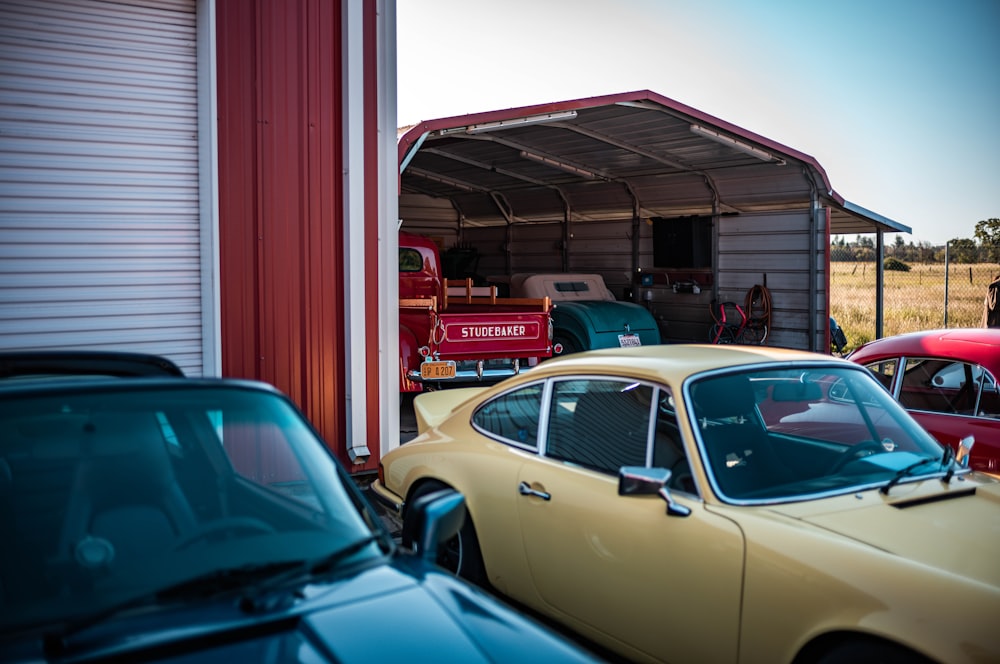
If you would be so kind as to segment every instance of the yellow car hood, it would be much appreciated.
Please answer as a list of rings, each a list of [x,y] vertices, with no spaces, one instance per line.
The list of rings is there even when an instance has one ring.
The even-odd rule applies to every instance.
[[[781,514],[930,567],[943,570],[996,587],[1000,585],[1000,483],[955,477],[947,486],[937,479],[892,487],[888,496],[874,490],[831,499],[776,506],[771,509]]]

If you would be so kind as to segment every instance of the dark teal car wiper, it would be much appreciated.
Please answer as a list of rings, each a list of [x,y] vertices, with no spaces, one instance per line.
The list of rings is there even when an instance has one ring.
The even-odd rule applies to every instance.
[[[173,606],[195,599],[204,599],[222,594],[238,592],[241,596],[239,607],[246,612],[259,611],[265,608],[276,608],[285,603],[273,601],[269,598],[276,590],[296,585],[330,572],[346,559],[356,554],[374,542],[383,540],[381,535],[370,535],[354,542],[332,553],[313,560],[293,560],[218,569],[127,600],[97,611],[81,618],[62,623],[59,628],[47,630],[43,637],[46,653],[52,656],[64,652],[66,640],[77,634],[133,609],[158,605]]]
[[[233,590],[241,592],[240,608],[245,611],[254,611],[277,608],[281,602],[261,599],[289,586],[297,586],[334,569],[342,562],[380,539],[380,535],[370,535],[354,542],[332,553],[313,560],[297,560],[217,570],[159,591],[155,595],[157,601],[208,597]]]
[[[278,575],[285,575],[290,570],[302,568],[306,561],[294,560],[256,565],[246,565],[238,567],[218,569],[202,575],[182,581],[176,584],[128,599],[79,618],[62,623],[57,629],[47,630],[43,637],[46,653],[53,656],[64,651],[66,639],[131,610],[161,604],[167,606],[243,589],[249,584]]]
[[[941,462],[942,460],[935,457],[925,457],[912,463],[896,472],[892,479],[880,489],[881,493],[888,495],[890,489],[912,473],[913,470],[930,462]]]
[[[290,585],[297,585],[333,571],[345,560],[358,553],[373,543],[382,540],[382,535],[370,535],[332,553],[310,561],[303,561],[288,572],[265,579],[263,583],[257,583],[246,589],[241,599],[240,606],[243,611],[252,612],[273,608],[274,602],[266,600],[277,590],[281,590]]]
[[[300,560],[278,562],[219,569],[163,589],[152,594],[155,601],[186,599],[209,597],[228,590],[239,589],[277,577],[281,577],[290,571],[296,571],[302,568],[306,562]]]
[[[374,542],[382,541],[383,537],[378,534],[374,534],[363,538],[339,550],[315,560],[311,564],[309,568],[310,575],[322,575],[336,568],[340,563],[361,551]]]

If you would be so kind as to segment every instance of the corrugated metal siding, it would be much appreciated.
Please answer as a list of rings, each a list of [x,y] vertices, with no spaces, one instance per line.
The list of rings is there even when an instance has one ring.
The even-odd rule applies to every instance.
[[[814,269],[821,273],[825,268],[825,246],[821,240],[825,236],[822,227],[814,237],[810,232],[810,211],[793,212],[747,215],[739,217],[724,217],[720,220],[717,274],[720,301],[731,300],[742,305],[747,291],[754,284],[766,285],[772,295],[771,331],[767,340],[768,345],[805,349],[810,349],[809,335],[810,297],[817,300],[817,330],[826,330],[825,277],[818,279]],[[810,251],[815,253],[815,262],[811,261]]]
[[[222,355],[224,375],[254,378],[272,383],[291,397],[343,459],[346,424],[345,397],[343,253],[344,249],[341,29],[341,4],[317,0],[217,0],[217,55],[218,61]]]
[[[481,253],[477,272],[483,276],[508,275],[508,265],[504,248],[508,240],[507,235],[507,229],[504,225],[491,227],[466,229],[462,236],[464,244],[474,247]]]
[[[405,197],[400,197],[399,202],[398,214],[408,232],[423,235],[433,235],[445,230],[452,238],[456,237],[460,226],[458,212],[450,200],[420,195],[412,195]]]
[[[99,3],[91,0],[0,0],[0,170],[0,348],[97,348],[148,351],[169,356],[191,375],[202,372],[195,0]]]

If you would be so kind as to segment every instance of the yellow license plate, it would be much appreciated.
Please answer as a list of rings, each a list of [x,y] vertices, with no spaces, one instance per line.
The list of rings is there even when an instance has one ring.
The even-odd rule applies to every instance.
[[[453,361],[426,361],[421,364],[421,377],[426,380],[437,380],[452,379],[456,377],[456,363]]]

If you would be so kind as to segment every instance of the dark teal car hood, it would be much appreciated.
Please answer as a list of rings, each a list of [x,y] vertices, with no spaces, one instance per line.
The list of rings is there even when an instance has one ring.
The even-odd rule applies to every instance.
[[[120,618],[60,640],[36,638],[18,643],[0,641],[0,660],[7,662],[161,661],[182,663],[251,662],[295,663],[301,662],[371,663],[381,661],[437,662],[594,662],[593,658],[477,590],[412,557],[401,556],[388,565],[376,565],[346,579],[307,585],[287,592],[292,599],[250,611],[238,598],[191,602],[190,606]]]

